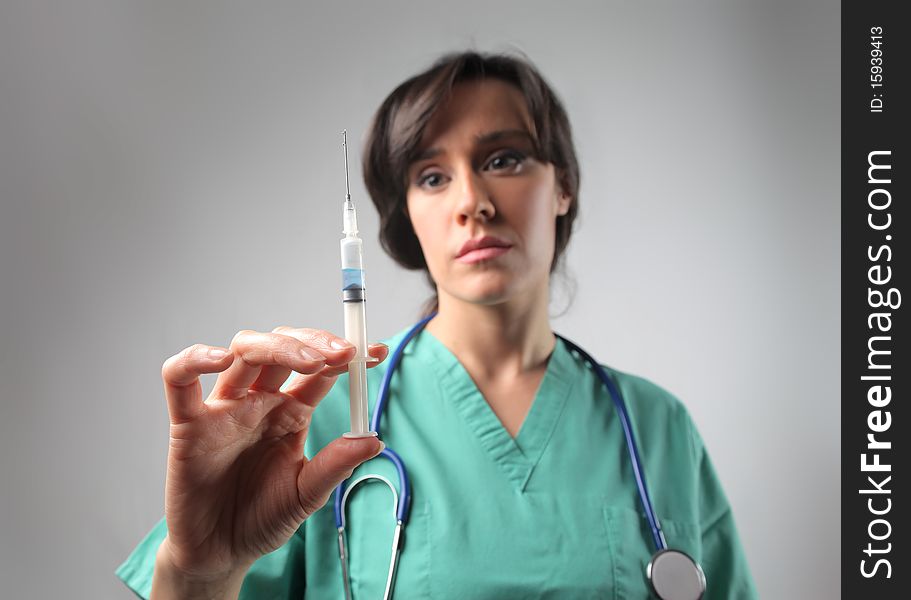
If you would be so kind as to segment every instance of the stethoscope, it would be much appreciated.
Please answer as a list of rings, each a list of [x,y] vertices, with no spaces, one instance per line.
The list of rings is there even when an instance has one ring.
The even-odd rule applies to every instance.
[[[646,567],[645,574],[652,590],[660,600],[700,600],[706,590],[706,578],[700,565],[686,553],[668,547],[648,491],[628,412],[620,391],[603,367],[579,346],[558,335],[565,344],[585,359],[609,391],[619,416],[640,498],[657,550]],[[383,599],[390,600],[393,591],[405,526],[408,520],[411,498],[411,487],[404,464],[400,456],[387,446],[379,455],[391,461],[397,472],[399,483],[398,490],[388,478],[380,475],[364,475],[350,483],[344,481],[335,489],[334,504],[335,521],[338,532],[338,545],[346,600],[352,600],[347,554],[345,512],[347,502],[354,489],[362,483],[379,482],[389,487],[393,496],[393,508],[395,523],[389,569]],[[414,325],[406,334],[392,355],[379,389],[370,429],[379,433],[380,421],[388,399],[391,380],[407,344],[436,314],[434,313]]]

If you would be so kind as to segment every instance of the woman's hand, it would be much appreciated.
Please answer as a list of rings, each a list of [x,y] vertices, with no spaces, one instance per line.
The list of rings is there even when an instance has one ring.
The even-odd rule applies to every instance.
[[[166,360],[162,369],[170,420],[170,433],[165,506],[168,534],[158,551],[153,595],[167,596],[176,583],[199,589],[220,590],[235,597],[244,573],[257,558],[282,546],[308,516],[324,505],[333,489],[360,464],[380,453],[383,444],[375,438],[335,440],[308,461],[303,452],[312,412],[357,352],[348,341],[321,330],[280,327],[269,333],[240,331],[226,349],[197,344]],[[220,373],[210,396],[203,402],[199,374]],[[382,362],[389,352],[384,344],[371,345],[368,353]],[[284,389],[279,389],[293,371],[299,373]]]

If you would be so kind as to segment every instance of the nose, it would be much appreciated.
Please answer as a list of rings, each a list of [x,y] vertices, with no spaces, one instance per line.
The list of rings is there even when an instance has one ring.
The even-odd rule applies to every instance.
[[[490,221],[494,216],[496,212],[493,201],[487,186],[480,174],[471,169],[467,169],[462,172],[458,188],[459,194],[456,210],[456,220],[463,225],[472,220]]]

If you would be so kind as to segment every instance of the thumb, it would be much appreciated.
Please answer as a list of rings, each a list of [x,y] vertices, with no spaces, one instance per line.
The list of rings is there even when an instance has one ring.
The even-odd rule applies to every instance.
[[[364,462],[376,456],[385,448],[385,444],[375,437],[354,439],[338,438],[319,451],[312,459],[304,464],[298,477],[298,493],[302,507],[308,516],[314,513],[324,505],[333,491],[342,481],[350,476],[355,468]]]

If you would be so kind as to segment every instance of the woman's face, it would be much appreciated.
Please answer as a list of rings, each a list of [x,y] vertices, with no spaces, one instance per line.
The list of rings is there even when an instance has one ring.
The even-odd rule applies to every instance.
[[[408,170],[407,205],[410,219],[439,292],[471,303],[496,304],[521,294],[546,293],[554,250],[556,216],[566,214],[572,200],[561,192],[553,166],[536,158],[534,125],[520,91],[509,83],[494,79],[457,83],[450,100],[437,111],[425,130],[417,159]]]

